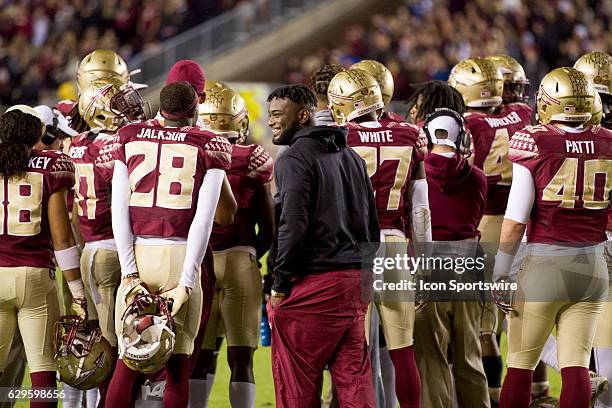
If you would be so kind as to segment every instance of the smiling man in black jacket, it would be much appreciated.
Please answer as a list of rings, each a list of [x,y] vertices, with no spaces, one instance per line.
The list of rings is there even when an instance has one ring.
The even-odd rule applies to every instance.
[[[364,316],[372,294],[371,272],[367,270],[375,255],[380,237],[373,192],[364,161],[346,144],[346,128],[313,126],[316,100],[312,92],[303,85],[290,85],[276,89],[269,97],[269,125],[272,129],[274,144],[290,146],[277,162],[275,173],[281,201],[281,213],[277,236],[277,251],[275,263],[275,276],[269,313],[272,326],[272,355],[277,407],[314,407],[320,404],[319,393],[323,370],[329,364],[341,407],[374,408],[374,402],[370,363],[367,352],[364,331]]]

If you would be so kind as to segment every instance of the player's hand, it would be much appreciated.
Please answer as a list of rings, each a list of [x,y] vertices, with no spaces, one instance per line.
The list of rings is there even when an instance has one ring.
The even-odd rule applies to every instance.
[[[504,313],[507,314],[511,312],[515,311],[512,305],[513,295],[513,291],[509,290],[492,290],[491,292],[492,298],[497,307]]]
[[[188,300],[191,292],[191,288],[187,288],[181,284],[175,287],[175,288],[165,292],[161,293],[160,296],[166,300],[171,310],[172,317],[178,314],[181,308]]]
[[[87,301],[85,297],[78,297],[72,299],[71,308],[73,313],[78,317],[86,324],[88,318],[87,311]]]
[[[415,293],[415,312],[420,312],[424,310],[430,303],[430,296],[428,291],[424,290],[417,290]]]
[[[123,288],[122,291],[122,296],[124,301],[126,305],[130,304],[135,297],[137,295],[141,293],[149,294],[150,293],[147,288],[143,281],[139,278],[135,277],[131,277],[127,278],[124,278],[122,284]]]

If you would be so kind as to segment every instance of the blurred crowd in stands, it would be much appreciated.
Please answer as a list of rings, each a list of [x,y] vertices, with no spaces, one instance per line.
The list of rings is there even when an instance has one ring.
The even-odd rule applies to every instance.
[[[33,105],[46,101],[73,97],[76,67],[81,58],[95,49],[102,48],[117,50],[129,64],[130,57],[139,52],[154,49],[163,41],[232,7],[240,1],[234,0],[0,0],[0,105],[11,105],[18,102]]]
[[[571,66],[581,54],[593,50],[612,51],[611,21],[612,17],[612,0],[407,0],[394,15],[374,15],[367,25],[355,24],[328,44],[323,44],[315,53],[304,58],[294,58],[287,61],[286,81],[307,83],[311,73],[325,61],[348,66],[362,59],[376,59],[383,63],[392,71],[395,81],[394,99],[406,99],[410,94],[412,84],[432,79],[447,80],[450,70],[458,61],[468,57],[506,53],[521,61],[534,89],[545,74],[554,67]]]

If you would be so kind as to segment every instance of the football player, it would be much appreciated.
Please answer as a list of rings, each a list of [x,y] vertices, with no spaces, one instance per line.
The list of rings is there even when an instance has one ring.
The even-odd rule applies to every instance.
[[[25,105],[17,105],[7,110],[0,120],[0,180],[2,184],[0,245],[6,249],[0,255],[0,267],[3,277],[0,299],[0,374],[4,369],[13,334],[18,323],[22,334],[33,388],[56,388],[55,374],[56,366],[52,347],[53,325],[59,316],[59,305],[55,280],[55,260],[62,271],[72,294],[72,311],[83,320],[87,321],[87,303],[79,268],[79,252],[73,237],[66,207],[65,191],[74,184],[74,167],[69,158],[60,152],[31,150],[46,132],[45,126],[35,110]],[[45,402],[32,400],[30,407],[48,407],[57,406],[57,402]]]
[[[532,112],[530,107],[524,103],[525,88],[528,82],[521,65],[509,56],[467,59],[460,62],[452,69],[448,82],[461,93],[468,110],[464,116],[472,137],[474,148],[473,163],[484,171],[488,181],[487,198],[485,212],[478,229],[482,234],[481,241],[487,254],[486,270],[490,273],[499,240],[502,222],[512,178],[512,166],[508,158],[508,149],[509,141],[514,132],[530,124]],[[483,362],[489,385],[491,403],[494,407],[498,402],[501,389],[502,359],[495,336],[497,329],[497,311],[493,303],[489,302],[485,304],[481,322],[481,345],[483,353]]]
[[[375,193],[377,210],[381,231],[381,242],[388,242],[386,257],[395,257],[394,250],[405,253],[407,238],[405,234],[406,222],[411,222],[413,241],[418,242],[431,242],[431,232],[427,188],[424,169],[423,156],[427,141],[419,137],[419,130],[411,124],[394,122],[384,125],[377,121],[384,105],[379,85],[373,77],[361,69],[349,69],[337,74],[329,85],[328,94],[332,115],[337,124],[348,126],[348,144],[365,160]],[[414,356],[413,343],[413,329],[415,314],[414,301],[381,299],[375,302],[382,322],[384,335],[395,370],[396,394],[401,407],[418,407],[420,403],[420,382]]]
[[[40,141],[33,146],[32,150],[52,150],[61,151],[63,140],[78,133],[69,127],[66,119],[55,110],[53,110],[47,106],[41,105],[34,108],[34,109],[45,126],[46,130]],[[23,381],[23,377],[25,372],[25,355],[21,338],[18,328],[15,333],[13,342],[7,363],[7,367],[0,379],[0,387],[20,387]],[[8,402],[0,402],[0,408],[10,408],[14,404]],[[67,309],[70,310],[70,304]]]
[[[160,94],[160,107],[166,123],[163,127],[155,120],[125,126],[118,131],[112,187],[112,225],[121,265],[122,281],[117,295],[116,315],[121,316],[126,306],[136,293],[147,292],[162,295],[170,304],[176,327],[175,346],[165,367],[166,377],[164,407],[187,407],[189,391],[189,368],[188,357],[192,352],[201,317],[202,291],[200,284],[200,269],[212,227],[214,213],[225,174],[231,159],[231,146],[227,139],[193,127],[198,117],[198,96],[192,85],[182,82],[165,85]],[[138,374],[119,360],[108,391],[107,404],[113,407],[131,406],[124,390],[132,390]],[[121,325],[116,320],[117,336],[121,335]],[[119,340],[120,357],[123,345]]]
[[[369,339],[372,350],[371,355],[375,388],[378,388],[380,383],[381,390],[376,389],[376,394],[379,405],[382,405],[380,393],[383,394],[384,402],[384,406],[391,408],[395,408],[397,404],[397,399],[395,395],[395,370],[387,348],[384,336],[379,324],[375,323],[380,320],[377,312],[370,310],[370,323],[376,325],[374,328],[370,327]],[[394,82],[392,74],[385,65],[375,60],[363,60],[355,64],[350,68],[362,69],[373,77],[380,87],[385,108],[388,106],[392,98],[394,90]],[[385,126],[392,122],[400,123],[405,121],[401,115],[383,109],[383,111],[378,121]],[[377,374],[380,368],[380,376]]]
[[[214,272],[214,263],[212,247],[209,242],[204,258],[201,279],[203,300],[200,327],[194,343],[198,345],[189,359],[189,363],[191,372],[190,379],[196,381],[208,380],[206,389],[209,393],[214,380],[214,374],[207,374],[207,371],[215,372],[212,368],[215,362],[209,362],[199,356],[203,337],[212,306],[215,277]],[[166,79],[166,84],[186,81],[193,87],[197,94],[199,103],[202,104],[206,99],[205,86],[206,80],[204,71],[197,62],[190,60],[179,60],[170,69]],[[232,223],[238,207],[226,175],[223,183],[215,215],[215,223],[221,226],[227,226]],[[153,402],[157,399],[164,386],[164,371],[149,377],[149,381],[143,388],[141,398],[146,399],[148,394],[153,396]],[[198,394],[203,388],[199,386],[190,388],[190,401],[205,401]],[[164,126],[164,118],[159,111],[155,118],[160,125]],[[199,117],[195,127],[205,128],[204,124]]]
[[[130,120],[142,120],[144,116],[144,103],[139,93],[132,86],[112,77],[92,81],[81,93],[79,100],[80,115],[92,130],[82,133],[72,140],[69,153],[75,165],[76,174],[75,193],[75,201],[77,221],[84,243],[81,259],[81,268],[89,302],[93,308],[103,335],[113,348],[116,356],[117,344],[114,322],[115,293],[121,280],[121,274],[118,255],[112,229],[110,199],[111,185],[114,162],[110,153],[114,143],[115,132]],[[109,380],[100,386],[100,403],[104,403]]]
[[[259,144],[247,144],[249,121],[246,105],[240,94],[223,83],[210,81],[206,87],[206,102],[200,105],[200,118],[206,127],[216,134],[227,138],[232,144],[231,168],[226,173],[239,206],[232,224],[228,226],[214,225],[210,240],[214,253],[214,271],[216,279],[213,303],[202,346],[201,356],[211,362],[221,343],[217,340],[225,334],[228,343],[227,355],[231,373],[229,396],[232,407],[255,407],[255,383],[253,373],[253,353],[258,343],[262,283],[257,261],[269,250],[274,232],[274,217],[270,187],[272,179],[273,159]],[[211,370],[205,377],[211,384],[197,384],[190,380],[190,386],[196,385],[199,391],[210,389],[215,372]],[[208,396],[202,395],[197,402],[205,401]]]
[[[592,395],[592,403],[599,407],[606,408],[612,406],[612,395],[607,381],[612,375],[612,366],[609,351],[612,343],[610,337],[612,330],[609,325],[612,314],[610,307],[610,302],[606,302],[598,323],[598,328],[594,343],[592,360],[598,373],[590,372]],[[574,67],[585,74],[588,78],[594,82],[594,87],[600,99],[593,104],[592,117],[589,123],[594,124],[599,124],[608,129],[612,129],[612,122],[605,120],[606,115],[609,115],[610,97],[612,93],[612,86],[609,80],[612,76],[612,57],[602,52],[595,51],[585,54],[576,61]],[[550,336],[545,345],[542,354],[542,360],[559,372],[556,342],[554,337]],[[612,212],[608,212],[607,232],[609,241],[611,236],[609,232],[612,228]],[[608,268],[610,272],[610,251],[609,246],[606,250],[606,258],[608,262]],[[598,396],[608,390],[608,393]]]
[[[497,282],[515,280],[519,289],[514,293],[494,292],[494,298],[499,307],[508,313],[508,372],[502,388],[500,407],[520,408],[529,406],[531,379],[545,342],[554,327],[557,331],[558,357],[563,384],[559,407],[587,408],[590,404],[591,392],[588,369],[591,349],[599,315],[608,291],[608,276],[603,255],[603,246],[612,182],[612,133],[598,125],[589,125],[596,95],[591,81],[581,72],[573,68],[558,68],[546,75],[540,85],[536,99],[539,125],[528,127],[514,134],[510,144],[510,157],[513,162],[513,182],[503,223],[499,250],[496,256],[493,279]],[[512,262],[528,223],[527,234],[527,255],[516,277],[510,276]]]

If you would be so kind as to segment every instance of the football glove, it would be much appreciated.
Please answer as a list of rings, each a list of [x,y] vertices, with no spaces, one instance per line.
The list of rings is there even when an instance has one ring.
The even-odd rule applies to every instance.
[[[182,306],[188,301],[191,290],[187,288],[181,284],[175,287],[175,288],[165,292],[164,292],[159,295],[167,301],[173,317],[178,314]]]
[[[512,305],[513,295],[514,291],[510,290],[495,290],[495,289],[491,291],[492,298],[497,307],[504,313],[507,314],[511,312],[515,311]]]
[[[72,299],[71,308],[73,314],[80,318],[84,326],[87,321],[88,317],[87,312],[87,301],[85,297],[78,297]]]
[[[430,294],[425,290],[417,290],[415,293],[415,312],[420,312],[424,310],[430,303]]]
[[[150,293],[143,281],[139,278],[132,280],[123,287],[122,294],[123,300],[126,305],[130,304],[136,296],[141,293],[148,294]]]

